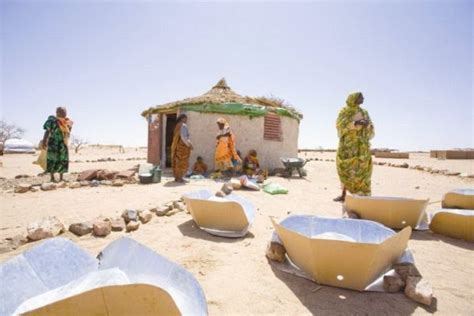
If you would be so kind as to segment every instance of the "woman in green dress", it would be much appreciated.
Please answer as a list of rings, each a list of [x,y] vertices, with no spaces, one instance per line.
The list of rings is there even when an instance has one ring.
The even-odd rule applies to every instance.
[[[73,123],[67,116],[66,108],[62,107],[58,107],[56,111],[56,116],[49,116],[43,127],[45,131],[43,139],[43,146],[47,148],[46,171],[51,174],[51,181],[55,182],[54,174],[59,173],[60,177],[59,181],[63,181],[63,174],[68,172],[69,160],[68,146],[69,138]]]
[[[349,95],[346,101],[346,105],[340,112],[336,124],[339,140],[339,145],[336,159],[338,175],[342,184],[342,195],[333,200],[344,202],[347,189],[351,194],[364,195],[371,195],[371,189],[372,160],[370,150],[370,141],[374,136],[374,127],[366,110],[359,106],[365,101],[362,92],[357,92]]]

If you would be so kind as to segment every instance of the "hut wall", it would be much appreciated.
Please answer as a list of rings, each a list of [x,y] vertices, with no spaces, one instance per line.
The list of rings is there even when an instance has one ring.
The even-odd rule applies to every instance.
[[[293,118],[285,117],[281,117],[282,141],[276,141],[264,140],[264,117],[250,118],[245,116],[235,115],[227,115],[207,113],[187,112],[188,118],[188,126],[194,147],[190,160],[190,167],[194,164],[197,156],[202,156],[210,169],[214,169],[214,158],[216,139],[218,128],[216,122],[219,117],[223,117],[227,119],[236,137],[236,148],[241,151],[243,157],[252,149],[257,150],[261,166],[270,169],[282,167],[280,157],[297,157],[298,151],[298,144],[299,122]]]

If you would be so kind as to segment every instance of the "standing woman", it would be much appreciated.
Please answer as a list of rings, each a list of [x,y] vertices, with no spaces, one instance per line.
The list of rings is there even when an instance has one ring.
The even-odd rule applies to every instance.
[[[219,130],[218,134],[216,138],[217,139],[215,157],[215,167],[216,171],[227,172],[232,172],[234,168],[233,160],[238,164],[243,163],[237,152],[235,148],[235,137],[227,121],[223,118],[218,118],[217,123]]]
[[[336,159],[338,175],[342,184],[342,195],[333,200],[344,202],[347,189],[351,194],[364,195],[371,195],[371,189],[372,159],[370,151],[370,141],[374,136],[374,127],[366,110],[359,106],[365,101],[362,92],[357,92],[349,95],[346,101],[346,105],[340,112],[336,123],[339,140],[339,145]]]
[[[189,163],[189,159],[191,152],[193,148],[192,144],[190,140],[188,128],[186,124],[187,120],[186,114],[182,114],[178,116],[176,126],[174,130],[173,139],[171,147],[171,160],[173,173],[176,181],[181,183],[185,182],[183,178],[188,171]]]
[[[49,116],[43,127],[45,131],[43,139],[43,147],[47,147],[46,172],[51,174],[51,181],[55,182],[54,174],[59,172],[60,176],[59,181],[63,181],[63,174],[68,172],[69,161],[68,146],[69,138],[73,123],[67,116],[67,111],[65,107],[58,107],[56,110],[56,116]]]

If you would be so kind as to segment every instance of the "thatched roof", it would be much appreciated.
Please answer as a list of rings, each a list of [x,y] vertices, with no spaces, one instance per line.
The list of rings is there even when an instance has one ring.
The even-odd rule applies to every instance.
[[[284,100],[272,97],[254,97],[242,96],[234,92],[227,84],[225,78],[222,78],[209,91],[202,95],[197,97],[193,97],[152,107],[142,113],[143,117],[153,113],[157,113],[162,112],[183,106],[209,104],[213,104],[217,105],[221,104],[236,103],[263,106],[267,108],[271,111],[273,109],[284,109],[291,113],[295,118],[300,119],[303,117],[298,111],[286,103]]]

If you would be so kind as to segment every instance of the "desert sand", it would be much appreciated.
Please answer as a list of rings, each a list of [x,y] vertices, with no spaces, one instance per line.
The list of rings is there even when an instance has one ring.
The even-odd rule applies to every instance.
[[[210,314],[237,315],[262,314],[296,315],[315,314],[322,315],[369,314],[373,315],[394,314],[409,314],[472,315],[474,311],[474,244],[427,232],[413,232],[409,245],[414,255],[417,267],[433,287],[435,299],[431,307],[424,307],[410,300],[401,293],[394,294],[366,292],[359,292],[326,286],[319,290],[315,283],[275,270],[265,258],[265,249],[273,230],[269,217],[273,216],[280,220],[291,214],[309,214],[333,217],[342,217],[342,205],[331,200],[340,193],[335,163],[333,153],[302,153],[303,158],[318,158],[324,161],[311,161],[305,167],[309,175],[305,179],[272,177],[269,181],[278,182],[289,189],[289,195],[272,196],[263,192],[238,191],[238,193],[253,202],[257,209],[257,216],[248,236],[240,239],[228,239],[212,236],[196,227],[189,214],[182,212],[170,217],[153,217],[152,221],[133,233],[114,232],[105,238],[97,238],[87,235],[79,238],[69,233],[63,234],[95,256],[111,241],[124,236],[129,236],[188,269],[199,281],[205,293]],[[179,198],[185,192],[206,188],[215,191],[223,184],[210,180],[193,181],[183,186],[172,182],[168,171],[160,184],[143,185],[132,184],[121,187],[88,187],[71,190],[67,188],[48,192],[30,192],[23,194],[15,194],[4,188],[0,193],[1,206],[0,217],[0,240],[26,233],[27,224],[46,216],[56,216],[67,226],[74,222],[92,220],[99,216],[118,217],[125,208],[144,209],[155,207]],[[474,188],[474,179],[432,174],[416,170],[375,165],[372,179],[373,195],[394,196],[431,199],[428,211],[440,208],[441,195],[455,188]],[[145,160],[125,160],[129,158],[145,158],[146,150],[128,148],[122,154],[115,148],[85,148],[77,154],[71,154],[72,163],[69,171],[76,172],[93,168],[120,170],[130,168]],[[36,155],[6,155],[1,158],[0,176],[4,184],[19,174],[34,176],[42,170],[31,162],[36,159]],[[456,172],[472,174],[474,161],[440,161],[425,154],[415,154],[407,160],[376,159],[376,161],[386,161],[444,169]],[[0,254],[1,263],[38,243],[29,243],[16,250]],[[108,157],[118,160],[111,162],[84,162]]]

